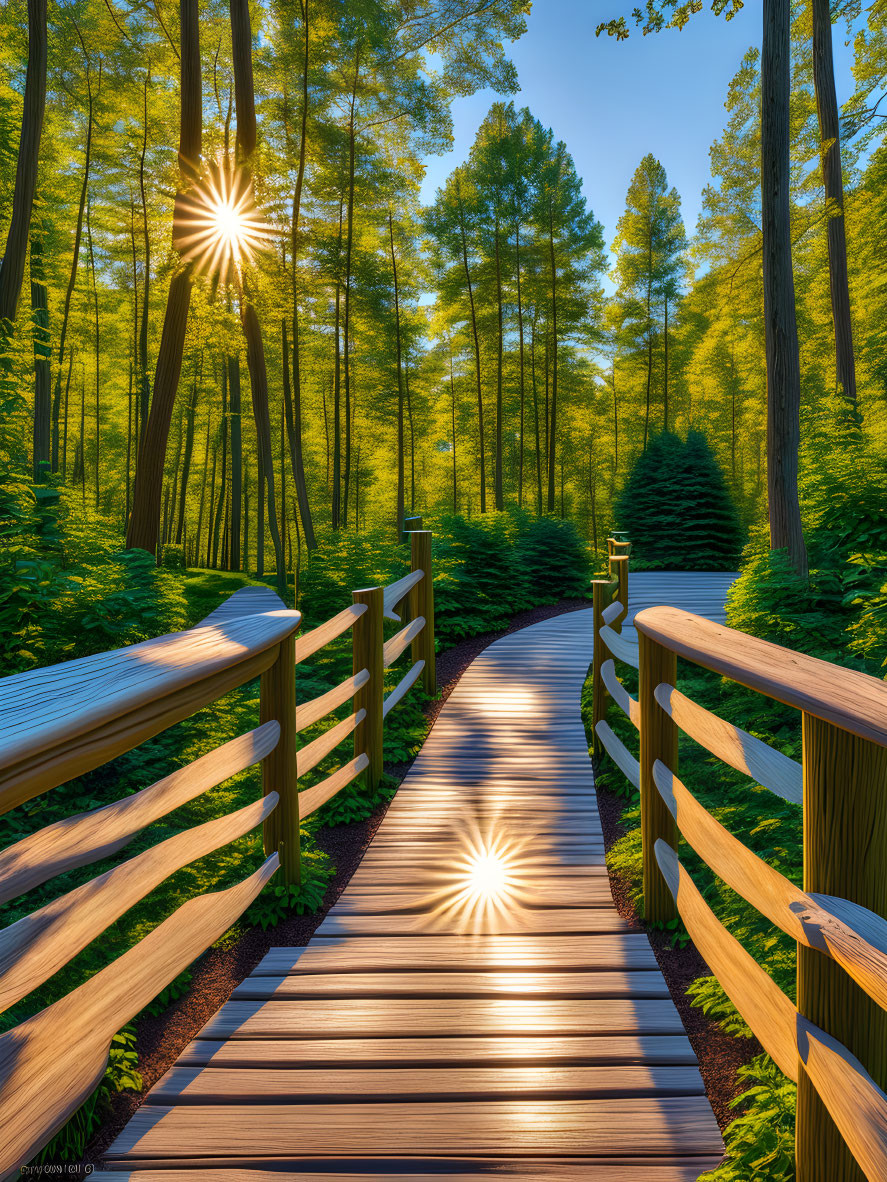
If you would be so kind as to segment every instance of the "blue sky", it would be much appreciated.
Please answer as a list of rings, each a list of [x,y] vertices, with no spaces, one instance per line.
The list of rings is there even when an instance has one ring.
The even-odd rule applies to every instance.
[[[629,10],[628,0],[535,0],[525,36],[510,47],[522,90],[513,98],[518,106],[526,106],[566,144],[575,161],[591,209],[604,226],[607,246],[611,246],[631,175],[644,154],[652,151],[665,167],[670,181],[681,195],[685,222],[690,233],[695,226],[703,188],[709,178],[709,147],[722,131],[727,117],[724,106],[728,85],[749,45],[760,45],[761,0],[753,0],[729,23],[706,11],[693,18],[682,32],[668,31],[643,38],[638,32],[622,43],[602,35],[595,39],[594,28],[601,19]],[[428,157],[422,198],[429,201],[451,170],[467,156],[478,126],[497,95],[486,91],[454,102],[454,147],[445,157]],[[851,93],[851,51],[844,46],[843,27],[834,27],[838,102],[844,101]]]

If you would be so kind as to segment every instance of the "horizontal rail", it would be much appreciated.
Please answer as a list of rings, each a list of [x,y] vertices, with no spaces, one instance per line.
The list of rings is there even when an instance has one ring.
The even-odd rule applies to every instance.
[[[680,729],[724,762],[747,775],[782,799],[798,805],[803,804],[803,772],[799,763],[697,704],[675,688],[662,683],[654,691],[657,703],[669,714]]]
[[[887,920],[861,906],[842,899],[803,891],[754,854],[715,819],[676,776],[657,760],[652,771],[655,786],[675,820],[682,835],[694,850],[727,885],[797,942],[831,956],[866,993],[887,1010]]]
[[[5,812],[44,791],[80,775],[129,750],[265,671],[275,661],[278,645],[300,625],[300,612],[283,611],[246,617],[137,644],[127,648],[11,676],[0,681],[0,812]]]
[[[383,718],[387,716],[391,709],[399,703],[419,677],[425,666],[425,660],[420,660],[415,663],[383,701],[382,712]]]
[[[274,853],[250,877],[225,890],[191,898],[126,953],[69,994],[0,1037],[0,1108],[4,1115],[4,1136],[0,1145],[0,1177],[27,1163],[95,1089],[104,1075],[112,1036],[229,928],[257,896],[278,868],[278,855]]]
[[[887,683],[869,675],[790,650],[675,608],[655,607],[642,610],[633,621],[636,629],[677,654],[736,682],[881,746],[887,746]]]
[[[598,736],[605,749],[623,773],[638,790],[640,786],[640,765],[605,721],[601,720],[597,724],[595,729]]]
[[[631,642],[608,626],[602,626],[599,631],[599,636],[614,657],[636,669],[639,669],[639,650],[637,645]]]
[[[610,696],[636,728],[640,729],[640,706],[638,700],[631,696],[616,676],[614,663],[612,660],[608,660],[601,665],[601,678]]]
[[[313,769],[343,741],[348,737],[366,716],[366,709],[361,709],[328,730],[298,751],[297,756],[298,777],[303,776]]]
[[[396,609],[412,588],[416,586],[424,577],[424,571],[416,569],[395,582],[383,588],[383,612],[386,619],[400,621],[400,616],[396,614]]]
[[[0,852],[0,904],[21,895],[53,877],[109,856],[123,848],[141,829],[264,758],[277,744],[280,732],[279,723],[272,721],[221,746],[137,793],[98,809],[61,820],[29,836]]]
[[[123,914],[169,876],[194,861],[252,831],[269,816],[278,803],[278,794],[273,792],[246,807],[177,834],[60,897],[0,931],[0,1011],[4,1011],[47,980]]]
[[[366,605],[352,604],[327,621],[296,639],[296,664],[301,663],[352,627],[354,623],[366,610]]]
[[[603,611],[602,616],[603,623],[608,626],[623,616],[625,612],[623,605],[616,599]]]
[[[321,720],[334,710],[351,700],[360,688],[366,684],[370,675],[366,668],[342,682],[335,688],[304,703],[298,703],[296,709],[297,732],[301,731]]]
[[[655,856],[661,872],[676,902],[680,916],[694,944],[729,998],[766,1051],[785,1075],[796,1083],[798,1078],[798,1063],[795,1030],[796,1009],[792,1003],[754,959],[717,919],[679,861],[676,852],[660,838],[655,844]]]
[[[397,660],[411,643],[421,632],[426,623],[424,617],[419,616],[403,629],[397,633],[383,645],[383,665],[386,669]]]
[[[309,816],[334,796],[368,766],[368,758],[364,752],[318,784],[299,792],[299,816],[303,819]]]

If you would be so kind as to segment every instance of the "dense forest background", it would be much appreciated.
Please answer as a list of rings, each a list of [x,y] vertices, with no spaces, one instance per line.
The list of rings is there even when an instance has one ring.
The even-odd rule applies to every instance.
[[[697,227],[684,227],[679,196],[653,153],[639,161],[618,226],[602,227],[589,207],[568,148],[512,98],[519,84],[502,45],[524,31],[525,0],[475,7],[452,0],[402,4],[313,0],[254,8],[234,54],[229,7],[205,3],[188,36],[199,77],[183,88],[180,15],[172,4],[130,7],[88,0],[49,8],[47,94],[22,297],[4,340],[0,462],[7,501],[32,481],[63,487],[68,513],[123,542],[139,478],[159,482],[156,514],[130,522],[130,544],[178,548],[186,565],[291,572],[338,533],[395,532],[404,513],[481,513],[513,507],[570,518],[599,553],[623,483],[655,432],[705,433],[752,537],[766,519],[766,401],[761,250],[759,54],[750,49],[727,91],[725,133],[711,148],[712,174]],[[886,451],[887,363],[882,245],[887,224],[885,123],[876,105],[884,83],[884,4],[853,14],[856,92],[842,116],[846,227],[856,371],[852,390],[837,379],[827,260],[830,206],[824,197],[806,5],[794,16],[791,120],[793,246],[802,375],[802,489],[837,463],[848,438],[870,457]],[[27,11],[23,1],[3,7],[0,85],[0,235],[9,231],[28,54]],[[450,145],[450,100],[483,87],[500,91],[469,153],[427,208],[418,199],[423,157]],[[245,211],[242,262],[218,252],[200,228],[219,211]],[[163,339],[183,332],[180,375]],[[182,198],[200,169],[200,193]]]

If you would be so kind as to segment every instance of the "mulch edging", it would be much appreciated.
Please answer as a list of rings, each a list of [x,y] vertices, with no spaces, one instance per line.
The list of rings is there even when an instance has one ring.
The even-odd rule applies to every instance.
[[[293,917],[266,931],[258,927],[248,929],[233,946],[210,949],[193,967],[190,989],[160,1016],[142,1018],[137,1025],[137,1044],[143,1087],[140,1092],[117,1093],[112,1099],[111,1112],[87,1150],[82,1164],[96,1165],[162,1075],[171,1068],[181,1053],[272,947],[304,947],[346,887],[386,813],[385,804],[366,821],[317,830],[317,845],[332,857],[337,870],[319,913]],[[729,1103],[742,1091],[735,1070],[762,1050],[755,1041],[738,1039],[724,1033],[686,998],[686,987],[695,979],[710,972],[695,947],[672,948],[671,937],[662,932],[648,931],[653,950],[694,1049],[715,1115],[722,1130],[738,1115]],[[506,629],[471,637],[437,655],[438,696],[424,711],[430,726],[465,669],[493,640],[564,613],[589,608],[588,600],[573,599],[516,614]],[[624,831],[620,821],[625,801],[598,788],[598,803],[607,851]],[[631,902],[628,882],[608,869],[613,897],[620,915],[634,927],[643,926]],[[413,760],[386,765],[385,772],[402,781]]]

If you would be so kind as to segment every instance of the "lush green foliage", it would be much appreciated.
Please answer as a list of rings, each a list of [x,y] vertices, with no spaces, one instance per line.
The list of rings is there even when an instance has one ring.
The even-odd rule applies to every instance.
[[[632,543],[632,564],[635,569],[697,571],[736,569],[742,544],[741,525],[722,472],[703,434],[690,430],[685,441],[673,433],[663,432],[655,436],[635,463],[616,504],[616,515],[621,529],[627,531]]]

